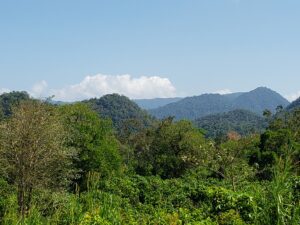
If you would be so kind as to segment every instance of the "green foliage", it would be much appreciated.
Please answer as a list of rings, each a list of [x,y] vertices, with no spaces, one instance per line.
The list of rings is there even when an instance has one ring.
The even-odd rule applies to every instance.
[[[287,154],[284,156],[275,159],[275,163],[273,169],[273,177],[272,181],[268,182],[263,192],[257,193],[262,202],[263,210],[259,211],[257,216],[257,220],[261,224],[269,224],[274,223],[282,225],[293,224],[299,224],[300,220],[300,206],[298,196],[299,192],[298,187],[298,183],[297,178],[293,177],[292,173],[293,165],[291,158],[291,154],[290,149],[287,149]]]
[[[6,118],[10,116],[11,117],[13,105],[14,106],[25,100],[29,100],[30,98],[27,92],[17,92],[13,91],[15,92],[5,93],[0,95],[0,119]]]
[[[250,157],[250,164],[257,164],[259,168],[258,176],[262,179],[272,179],[272,168],[274,165],[277,158],[286,155],[286,151],[289,147],[291,150],[292,159],[293,163],[298,164],[300,157],[300,140],[299,136],[300,128],[300,110],[295,110],[288,113],[286,112],[282,112],[273,119],[270,124],[268,129],[261,135],[260,150],[253,153]],[[295,170],[299,171],[299,167],[294,167]]]
[[[6,208],[9,204],[9,201],[11,197],[15,191],[13,186],[9,185],[4,179],[0,178],[0,225],[6,210]]]
[[[166,212],[176,212],[179,218],[183,223],[196,222],[207,220],[209,218],[218,220],[218,215],[229,212],[232,210],[237,214],[242,221],[253,222],[255,213],[257,207],[255,202],[252,197],[242,193],[236,193],[227,189],[218,187],[208,183],[209,182],[197,181],[191,177],[187,177],[180,179],[163,180],[158,177],[149,177],[133,176],[135,177],[121,178],[117,178],[104,183],[102,187],[104,190],[112,192],[116,195],[121,196],[124,201],[128,202],[136,208],[140,210],[138,214],[153,213],[160,209]]]
[[[86,181],[88,173],[93,172],[99,172],[102,177],[110,176],[119,172],[121,167],[121,159],[119,151],[119,144],[113,133],[111,122],[105,119],[101,119],[96,112],[93,111],[87,106],[78,102],[78,104],[61,106],[60,109],[65,126],[68,130],[69,134],[69,138],[66,144],[69,147],[76,149],[78,155],[78,159],[74,161],[76,169],[78,169],[81,176],[79,180],[82,186]]]
[[[65,137],[65,133],[55,108],[39,101],[32,100],[21,102],[18,106],[13,108],[13,115],[8,119],[3,122],[0,126],[0,159],[1,157],[0,165],[4,170],[8,181],[16,185],[17,189],[19,210],[23,217],[30,208],[33,192],[39,188],[52,189],[62,189],[66,187],[73,175],[73,170],[71,167],[71,162],[73,155],[68,149],[64,147]]]
[[[171,117],[168,119],[164,120],[155,127],[150,129],[147,134],[149,142],[144,143],[144,146],[138,145],[136,151],[136,155],[138,163],[137,168],[137,173],[144,174],[159,175],[164,178],[170,178],[179,177],[184,174],[187,170],[197,166],[206,159],[206,152],[210,147],[209,142],[206,142],[202,134],[198,129],[194,128],[191,122],[185,121],[173,122]]]
[[[227,137],[214,140],[206,139],[203,132],[188,121],[173,121],[172,117],[159,121],[148,120],[128,99],[117,95],[109,95],[99,99],[95,99],[88,102],[56,106],[36,101],[20,103],[14,108],[13,113],[1,123],[0,130],[0,224],[38,224],[80,225],[95,224],[117,225],[122,224],[135,225],[139,224],[172,225],[263,224],[293,225],[300,223],[300,180],[299,176],[300,126],[300,110],[285,113],[280,106],[275,117],[267,113],[269,126],[262,135],[251,135],[242,137],[230,128]],[[243,110],[231,116],[227,119],[235,125],[234,119],[245,119]],[[234,101],[245,94],[224,95],[228,101]],[[72,178],[74,188],[65,188]],[[24,210],[20,210],[20,200],[25,201]],[[90,106],[96,106],[99,102],[98,112],[93,111]],[[117,129],[117,136],[109,117],[112,118]],[[247,131],[248,127],[241,125],[241,129]],[[257,91],[247,97],[256,96]]]
[[[148,114],[143,110],[135,103],[128,98],[117,94],[109,94],[111,95],[106,95],[98,99],[91,99],[83,103],[87,104],[94,110],[102,117],[111,119],[113,123],[114,128],[116,128],[119,133],[124,126],[124,122],[128,120],[134,119],[143,122],[141,123],[145,126],[150,124],[152,120]]]
[[[237,133],[242,136],[245,136],[256,133],[261,133],[266,128],[267,124],[265,119],[252,112],[244,110],[235,110],[225,113],[211,115],[198,119],[194,122],[198,128],[203,128],[206,132],[206,137],[215,139],[221,137],[225,137],[228,133],[233,131]]]
[[[231,183],[232,189],[235,190],[238,184],[244,181],[250,180],[254,177],[255,169],[248,164],[247,153],[248,149],[253,147],[253,143],[254,137],[246,138],[238,140],[229,140],[223,143],[218,145],[213,149],[214,153],[214,157],[210,160],[215,163],[211,164],[211,169],[214,169],[214,176],[218,177],[227,181]]]
[[[218,219],[218,223],[221,225],[244,225],[246,224],[241,218],[238,212],[232,210],[227,211],[229,212],[221,213]]]

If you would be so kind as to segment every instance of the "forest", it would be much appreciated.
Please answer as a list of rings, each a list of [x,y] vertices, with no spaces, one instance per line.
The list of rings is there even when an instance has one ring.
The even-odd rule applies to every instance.
[[[300,168],[299,164],[300,152],[300,115],[299,100],[287,107],[279,106],[275,112],[265,110],[262,118],[244,111],[207,117],[197,124],[193,121],[176,119],[169,117],[158,119],[150,115],[129,99],[115,94],[70,104],[56,104],[51,98],[44,100],[33,99],[25,92],[12,92],[0,95],[0,224],[7,225],[16,224],[107,225],[127,224],[132,225],[148,224],[157,225],[230,225],[263,224],[292,225],[300,224]],[[245,113],[248,119],[236,124],[234,118],[245,118]],[[258,119],[257,127],[251,127],[250,121]],[[223,121],[226,127],[215,125],[219,120]]]

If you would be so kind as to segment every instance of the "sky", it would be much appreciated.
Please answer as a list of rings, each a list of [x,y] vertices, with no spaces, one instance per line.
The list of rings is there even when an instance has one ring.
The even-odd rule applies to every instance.
[[[300,94],[300,0],[294,0],[47,0],[28,0],[24,1],[10,0],[0,0],[0,93],[15,90],[25,90],[35,97],[44,97],[55,95],[56,100],[71,101],[100,96],[114,92],[126,95],[131,98],[148,98],[198,95],[204,93],[226,93],[251,90],[260,86],[266,86],[278,92],[290,100],[297,98]]]

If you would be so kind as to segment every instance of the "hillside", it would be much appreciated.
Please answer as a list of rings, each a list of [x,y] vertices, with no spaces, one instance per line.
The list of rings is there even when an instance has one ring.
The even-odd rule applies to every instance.
[[[229,101],[226,97],[219,94],[203,94],[205,95],[184,98],[184,99],[177,102],[166,105],[166,106],[155,109],[149,111],[152,115],[158,118],[164,118],[169,116],[173,116],[177,119],[194,119],[208,115],[223,112],[231,109],[230,99]]]
[[[213,114],[226,112],[238,109],[242,109],[251,111],[258,114],[262,114],[265,109],[267,109],[274,112],[277,106],[281,104],[284,108],[290,103],[276,92],[264,87],[260,87],[252,91],[244,93],[236,93],[227,95],[213,94],[205,94],[203,95],[185,98],[177,102],[169,104],[165,106],[150,110],[149,111],[152,115],[158,118],[164,118],[169,116],[173,116],[177,119],[188,119],[193,120],[209,115]]]
[[[167,105],[171,103],[177,102],[183,98],[164,98],[146,99],[140,99],[132,100],[136,103],[143,109],[150,110],[148,109],[153,109]]]
[[[287,106],[287,110],[293,110],[297,108],[300,108],[300,98],[297,99],[291,103],[291,104]]]
[[[207,132],[206,136],[210,138],[216,138],[222,136],[224,136],[231,131],[235,131],[242,136],[244,136],[255,133],[260,133],[266,128],[267,124],[264,118],[252,112],[245,110],[235,110],[230,112],[211,115],[200,118],[194,121],[194,124],[198,127],[203,129]]]
[[[141,121],[145,124],[149,123],[151,119],[147,112],[143,110],[135,103],[128,98],[117,94],[110,94],[102,97],[98,99],[96,98],[84,101],[83,102],[89,105],[103,117],[111,119],[115,128],[118,129],[122,127],[123,122],[129,119],[135,119]]]
[[[238,109],[242,109],[249,110],[253,112],[255,112],[261,115],[265,109],[267,109],[273,112],[275,112],[277,106],[282,105],[280,106],[286,107],[289,103],[286,99],[281,96],[281,95],[274,91],[265,87],[260,87],[254,90],[243,94],[234,100],[233,104],[233,108]]]

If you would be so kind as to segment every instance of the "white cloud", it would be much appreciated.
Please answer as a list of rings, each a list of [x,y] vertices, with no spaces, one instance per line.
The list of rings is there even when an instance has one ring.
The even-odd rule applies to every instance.
[[[47,90],[48,86],[47,82],[43,80],[43,81],[38,82],[34,84],[31,91],[30,90],[30,94],[34,97],[40,98],[41,97],[46,97],[43,95],[47,95]]]
[[[49,90],[49,95],[55,95],[55,99],[65,101],[73,101],[91,98],[94,97],[100,97],[106,94],[110,94],[115,93],[121,94],[133,99],[147,98],[166,97],[174,97],[176,94],[176,90],[175,88],[169,79],[156,76],[142,76],[138,78],[134,78],[130,75],[109,75],[97,74],[99,75],[89,76],[85,77],[79,84],[70,85],[65,87],[65,88],[53,90]],[[40,91],[45,89],[37,87],[36,92]],[[44,87],[47,85],[42,85],[40,86]]]
[[[300,91],[297,92],[292,94],[290,94],[285,96],[285,98],[289,100],[291,102],[295,100],[300,97]]]
[[[9,89],[5,88],[0,88],[0,94],[7,93],[11,92],[10,91]]]
[[[224,95],[226,94],[229,94],[234,93],[229,89],[221,89],[223,90],[219,90],[212,93]]]

